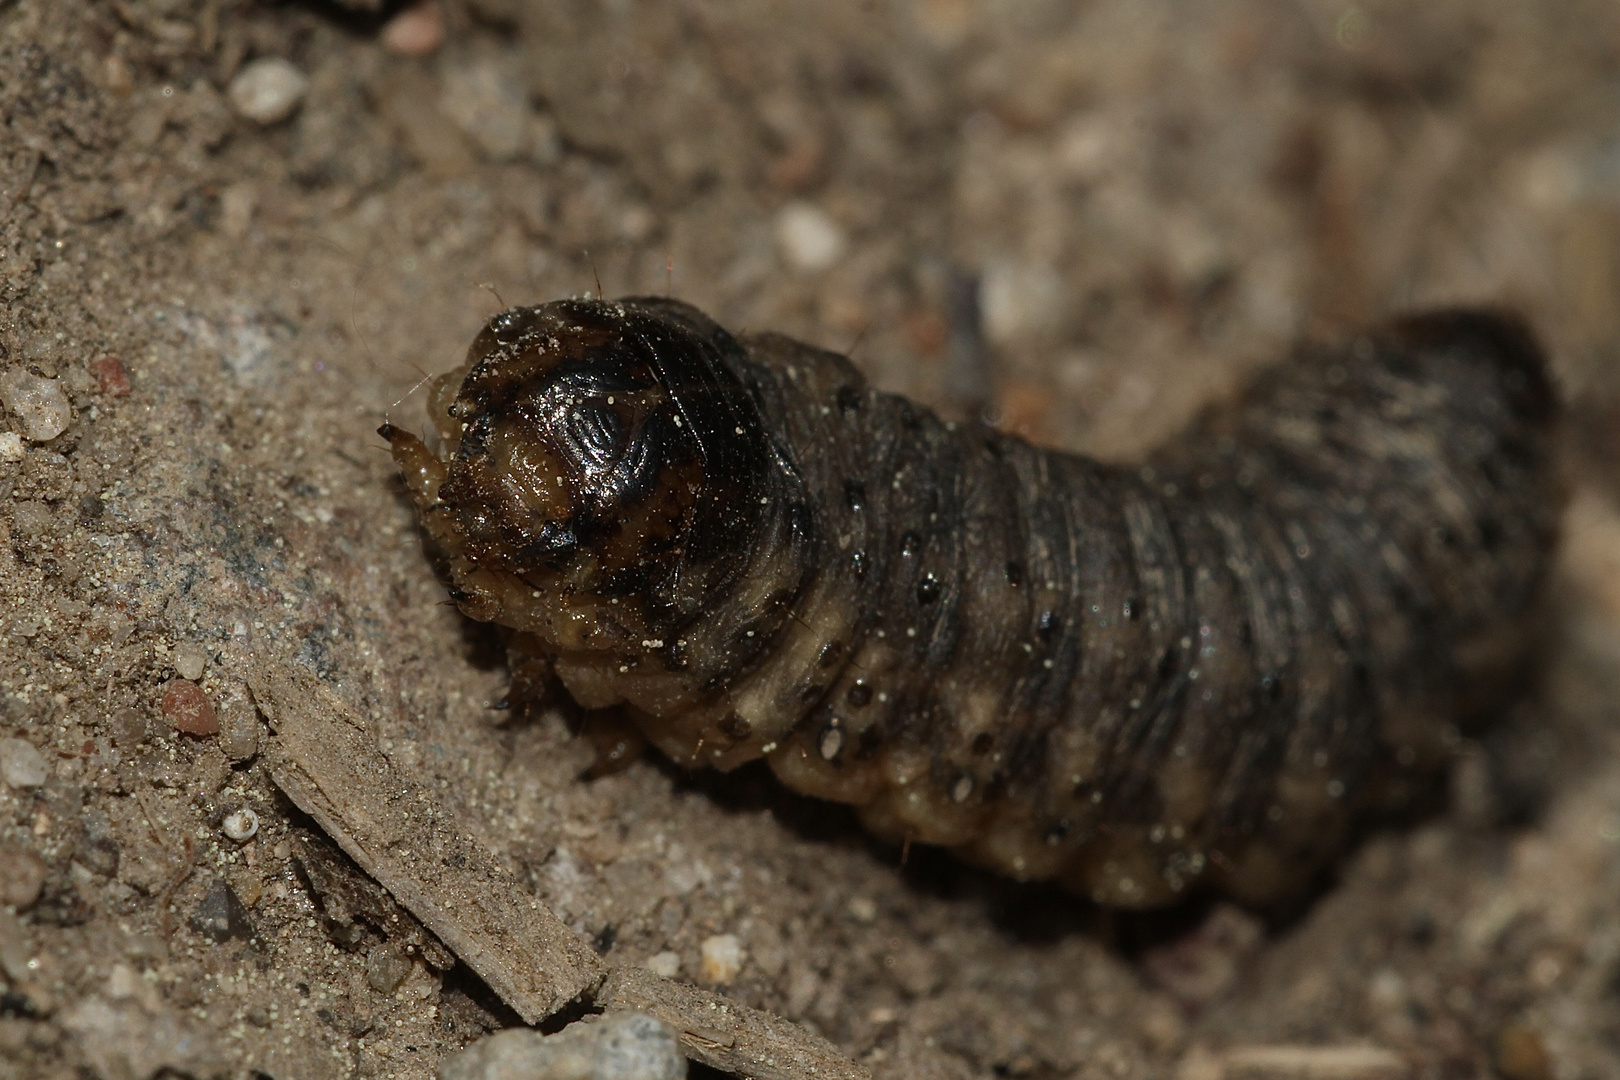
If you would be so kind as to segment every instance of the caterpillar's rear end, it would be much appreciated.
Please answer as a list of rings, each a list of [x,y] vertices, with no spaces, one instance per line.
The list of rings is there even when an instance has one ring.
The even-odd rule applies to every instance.
[[[1161,904],[1203,881],[1255,901],[1283,896],[1331,857],[1359,815],[1397,801],[1444,765],[1458,729],[1527,652],[1531,608],[1550,556],[1560,502],[1551,464],[1557,403],[1529,333],[1506,316],[1460,311],[1408,318],[1338,350],[1306,350],[1139,469],[1115,468],[975,427],[950,425],[902,399],[872,391],[847,359],[776,336],[737,339],[685,304],[640,298],[613,303],[568,301],[498,315],[435,397],[438,452],[392,427],[385,429],[468,614],[514,627],[523,670],[543,659],[582,705],[622,705],[652,742],[683,764],[729,767],[763,756],[794,790],[853,804],[881,835],[943,846],[1020,879],[1053,879],[1108,904]]]

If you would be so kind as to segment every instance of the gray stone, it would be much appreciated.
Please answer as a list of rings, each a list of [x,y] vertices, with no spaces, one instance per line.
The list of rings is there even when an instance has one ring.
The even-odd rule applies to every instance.
[[[74,858],[87,869],[103,877],[113,877],[117,873],[121,855],[120,846],[108,815],[99,809],[87,810],[83,818],[84,830],[82,838],[76,848]]]
[[[13,368],[0,375],[0,401],[22,424],[24,437],[33,442],[45,442],[55,438],[67,429],[72,417],[71,405],[65,392],[57,380],[37,376],[21,368]]]
[[[394,993],[410,974],[413,965],[411,959],[395,946],[385,944],[375,948],[367,958],[365,972],[368,984],[378,992],[386,995]]]
[[[18,737],[0,738],[0,780],[14,788],[32,788],[42,786],[49,777],[49,766],[42,754],[28,742]]]
[[[219,685],[216,712],[220,725],[219,746],[231,761],[242,761],[253,757],[259,750],[260,727],[257,711],[250,698],[245,684],[236,679],[225,679]]]
[[[222,880],[216,879],[198,905],[190,921],[191,928],[216,943],[223,943],[232,939],[248,940],[255,936],[248,912],[229,885]]]
[[[657,1019],[640,1012],[629,1011],[610,1014],[598,1020],[577,1023],[550,1037],[526,1028],[510,1029],[485,1038],[439,1064],[438,1080],[679,1080],[687,1075],[686,1065],[673,1032]]]

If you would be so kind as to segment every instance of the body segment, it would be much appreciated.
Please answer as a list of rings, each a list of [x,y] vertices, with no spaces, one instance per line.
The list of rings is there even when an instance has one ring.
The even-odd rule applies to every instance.
[[[1458,311],[1406,319],[1339,350],[1306,350],[1138,469],[1110,466],[979,427],[949,424],[903,399],[873,391],[847,359],[774,335],[736,339],[692,308],[664,299],[567,301],[499,314],[433,396],[437,449],[385,426],[425,525],[447,559],[463,611],[514,628],[515,670],[545,663],[583,706],[623,706],[650,740],[682,765],[728,768],[762,756],[794,790],[855,805],[871,829],[891,838],[945,845],[971,860],[1024,879],[1052,878],[1103,902],[1137,907],[1165,902],[1202,880],[1258,901],[1284,894],[1332,854],[1359,813],[1394,802],[1445,759],[1456,728],[1525,650],[1524,618],[1549,558],[1558,506],[1548,460],[1556,403],[1529,335],[1503,316]]]

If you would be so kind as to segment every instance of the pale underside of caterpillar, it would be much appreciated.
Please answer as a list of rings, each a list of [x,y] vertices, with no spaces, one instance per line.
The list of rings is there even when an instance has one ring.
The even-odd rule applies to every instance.
[[[498,313],[430,396],[434,446],[388,424],[382,428],[466,615],[513,628],[513,671],[546,665],[583,707],[622,707],[651,742],[681,765],[729,769],[762,756],[790,789],[855,806],[866,825],[886,838],[948,846],[969,860],[1021,879],[1051,879],[1108,905],[1160,905],[1201,883],[1256,902],[1287,895],[1335,853],[1360,815],[1397,805],[1447,760],[1462,720],[1493,700],[1528,645],[1527,617],[1550,556],[1559,504],[1550,460],[1557,405],[1537,349],[1520,323],[1497,314],[1455,310],[1405,318],[1338,348],[1304,348],[1141,467],[1114,467],[974,425],[948,423],[902,398],[874,391],[847,358],[776,335],[734,337],[691,306],[662,298],[561,302]]]

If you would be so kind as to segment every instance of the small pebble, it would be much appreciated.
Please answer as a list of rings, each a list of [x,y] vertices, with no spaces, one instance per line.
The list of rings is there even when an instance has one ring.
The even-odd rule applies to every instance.
[[[233,874],[231,883],[243,904],[250,909],[256,907],[267,891],[265,881],[252,870],[242,869]]]
[[[19,983],[28,978],[30,974],[29,961],[34,952],[27,926],[11,912],[0,908],[0,974]]]
[[[259,828],[259,820],[257,815],[251,808],[241,807],[225,816],[221,824],[221,830],[225,836],[234,841],[244,842],[255,836]]]
[[[74,852],[74,861],[93,873],[110,878],[117,874],[121,857],[121,848],[108,815],[98,810],[86,810],[83,820],[83,835]]]
[[[233,761],[245,761],[259,752],[259,724],[257,711],[248,695],[247,688],[239,680],[225,680],[219,690],[217,713],[220,723],[220,749]]]
[[[48,763],[40,752],[31,744],[21,738],[9,737],[0,740],[0,779],[13,788],[34,788],[43,785],[49,777]]]
[[[231,81],[228,91],[230,102],[239,114],[261,125],[272,125],[289,117],[301,102],[308,88],[308,78],[287,60],[274,57],[265,57],[246,64]]]
[[[20,911],[25,910],[36,902],[40,894],[46,874],[46,866],[40,855],[29,849],[16,845],[0,845],[0,906],[10,906]]]
[[[167,683],[160,701],[161,712],[176,731],[197,736],[210,736],[218,733],[220,729],[218,718],[206,695],[192,681],[176,678]]]
[[[216,878],[195,910],[189,924],[193,930],[218,944],[233,939],[248,940],[256,935],[246,909],[228,883]]]
[[[36,376],[22,368],[12,368],[0,375],[0,401],[22,424],[24,437],[33,442],[45,442],[57,437],[69,426],[72,414],[68,397],[57,380]]]
[[[1014,343],[1052,332],[1067,307],[1063,302],[1063,282],[1054,269],[1044,263],[1025,263],[993,260],[984,268],[980,292],[984,330],[989,341],[998,345]]]
[[[146,719],[139,711],[126,707],[119,709],[111,716],[109,726],[114,745],[126,750],[144,743],[148,734]]]
[[[420,2],[404,9],[392,18],[383,28],[381,38],[384,48],[393,53],[406,56],[424,56],[433,52],[444,42],[445,26],[442,12],[436,0],[422,0]]]
[[[92,374],[96,377],[99,392],[105,396],[116,397],[127,396],[131,388],[129,379],[120,357],[116,355],[107,355],[94,360],[90,365]]]
[[[578,1022],[549,1037],[528,1028],[512,1028],[490,1036],[441,1061],[437,1080],[681,1080],[688,1072],[673,1031],[648,1014],[633,1011],[610,1014],[595,1022]]]
[[[384,944],[372,950],[366,960],[365,975],[367,983],[380,994],[391,995],[401,986],[412,970],[412,960],[396,947]]]
[[[24,444],[21,436],[14,432],[2,432],[0,436],[0,462],[16,463],[23,460],[25,452]]]
[[[678,975],[681,967],[680,955],[672,951],[662,951],[649,958],[646,963],[647,969],[663,978],[672,979]]]
[[[700,946],[700,978],[711,983],[724,985],[732,981],[739,973],[747,956],[738,938],[730,933],[708,937]]]
[[[183,678],[193,682],[200,680],[203,674],[207,660],[207,654],[201,646],[193,643],[185,643],[176,647],[173,654],[173,662],[176,672]]]
[[[123,612],[114,609],[98,612],[97,620],[105,630],[109,641],[115,645],[124,645],[135,631],[135,622]]]
[[[775,230],[777,242],[786,261],[795,269],[812,273],[824,270],[836,263],[848,246],[842,229],[825,211],[809,203],[795,202],[784,207],[777,215]]]

